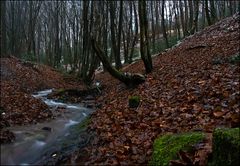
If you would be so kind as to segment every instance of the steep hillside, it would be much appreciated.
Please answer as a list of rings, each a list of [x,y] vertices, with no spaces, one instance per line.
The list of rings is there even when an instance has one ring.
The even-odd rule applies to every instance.
[[[146,164],[150,159],[152,152],[152,145],[155,138],[159,135],[166,133],[175,133],[187,131],[196,131],[211,132],[216,126],[223,126],[234,127],[239,126],[239,103],[240,99],[239,86],[239,35],[240,37],[239,28],[240,17],[238,13],[233,16],[225,19],[183,40],[179,45],[168,50],[153,58],[154,70],[152,73],[147,75],[147,81],[135,89],[128,89],[121,83],[113,78],[107,73],[102,73],[95,77],[103,83],[106,87],[103,96],[98,98],[98,102],[104,103],[102,107],[92,117],[91,130],[96,132],[99,137],[95,138],[91,147],[84,149],[90,154],[86,164],[128,164],[132,165],[137,164]],[[124,68],[124,71],[133,72],[144,72],[143,62],[139,61]],[[129,108],[128,101],[130,96],[140,96],[140,105],[136,108]],[[77,162],[82,163],[81,156]]]

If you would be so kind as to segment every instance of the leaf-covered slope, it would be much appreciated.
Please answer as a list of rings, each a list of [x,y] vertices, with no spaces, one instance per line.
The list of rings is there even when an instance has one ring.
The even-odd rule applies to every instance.
[[[240,73],[238,64],[232,64],[229,60],[232,56],[239,52],[239,13],[231,17],[227,18],[182,41],[178,46],[158,55],[153,59],[154,65],[154,71],[147,75],[147,81],[135,89],[129,89],[106,73],[99,74],[96,78],[106,85],[104,95],[98,98],[98,102],[103,102],[103,107],[96,112],[92,118],[91,129],[97,132],[99,137],[95,139],[93,147],[88,149],[91,155],[87,163],[108,164],[143,164],[149,161],[152,151],[152,144],[157,135],[167,133],[173,133],[187,131],[202,131],[211,132],[217,126],[235,126],[239,125],[239,79]],[[128,107],[128,98],[133,95],[141,97],[140,105],[136,109]],[[140,61],[124,68],[125,71],[134,72],[138,72],[143,71],[143,63]]]
[[[52,68],[44,65],[40,65],[27,62],[21,60],[13,57],[8,58],[0,58],[1,79],[0,84],[1,91],[0,95],[1,99],[0,101],[1,113],[1,122],[0,127],[1,131],[1,142],[5,142],[5,140],[10,140],[7,138],[10,132],[5,132],[5,136],[2,132],[7,125],[18,124],[20,125],[42,121],[52,117],[51,113],[48,109],[47,105],[39,99],[32,98],[32,93],[38,90],[42,90],[48,88],[84,88],[82,83],[74,81],[72,81],[69,79],[66,80],[63,75],[56,71]]]

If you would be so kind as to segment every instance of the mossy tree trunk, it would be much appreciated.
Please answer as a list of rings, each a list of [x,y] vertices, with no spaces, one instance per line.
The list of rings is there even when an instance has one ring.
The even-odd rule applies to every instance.
[[[100,47],[97,45],[94,39],[92,39],[92,45],[93,49],[95,52],[97,56],[103,64],[104,68],[115,78],[119,80],[125,84],[126,85],[131,87],[142,83],[145,81],[145,77],[143,75],[139,74],[135,74],[123,73],[112,66],[111,65],[111,64]]]

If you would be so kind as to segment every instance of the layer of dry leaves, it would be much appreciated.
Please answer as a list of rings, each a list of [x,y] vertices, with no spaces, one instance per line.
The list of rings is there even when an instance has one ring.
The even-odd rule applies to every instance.
[[[84,88],[82,83],[74,81],[70,78],[66,78],[61,74],[50,67],[43,65],[38,65],[23,61],[13,57],[8,58],[0,58],[1,74],[1,79],[0,83],[1,91],[1,96],[0,105],[4,112],[1,116],[1,122],[0,131],[1,135],[0,140],[1,143],[8,142],[13,138],[11,133],[5,130],[6,125],[2,125],[7,123],[10,125],[20,125],[39,122],[53,117],[51,111],[49,111],[48,106],[39,99],[32,97],[32,93],[36,91],[51,88]]]
[[[102,96],[98,97],[97,102],[102,104],[102,108],[97,110],[92,119],[90,129],[97,133],[98,137],[93,140],[93,144],[84,150],[84,153],[89,154],[89,158],[78,158],[77,163],[94,164],[146,164],[150,159],[152,152],[152,145],[155,138],[160,135],[167,133],[175,133],[189,131],[202,131],[211,133],[216,126],[227,126],[232,127],[239,126],[239,103],[240,99],[239,90],[239,66],[231,64],[225,61],[222,63],[213,63],[218,59],[225,59],[239,52],[239,15],[235,15],[207,28],[203,31],[185,39],[180,45],[165,52],[153,58],[154,70],[152,73],[147,75],[147,80],[137,88],[133,89],[128,89],[121,83],[113,78],[107,73],[101,73],[96,76],[96,80],[100,80],[105,88]],[[1,58],[1,107],[3,107],[6,113],[1,119],[1,132],[6,123],[15,124],[21,124],[39,121],[51,117],[47,110],[46,105],[39,100],[32,97],[31,93],[37,90],[49,88],[82,88],[81,83],[67,80],[61,75],[49,67],[41,65],[33,65],[12,57],[13,58]],[[143,63],[141,61],[124,67],[123,71],[144,73]],[[128,97],[136,94],[142,98],[139,107],[135,109],[128,107]],[[193,156],[196,156],[194,161],[205,162],[203,159],[206,155],[206,150],[200,148]],[[182,158],[188,154],[180,153]]]
[[[147,75],[147,81],[135,89],[128,89],[121,83],[114,79],[107,73],[102,73],[97,75],[96,79],[101,81],[106,88],[103,95],[97,99],[99,103],[103,103],[103,107],[95,112],[92,118],[90,129],[97,132],[99,137],[94,139],[92,147],[84,149],[89,153],[89,157],[84,164],[105,164],[113,165],[118,164],[125,165],[146,164],[150,159],[152,152],[152,147],[154,139],[161,134],[170,133],[175,133],[189,131],[202,131],[211,133],[214,128],[220,126],[234,127],[239,126],[239,103],[240,99],[239,90],[239,65],[235,65],[231,64],[226,61],[222,63],[213,63],[218,59],[225,59],[239,52],[239,26],[240,18],[238,14],[233,17],[227,18],[186,39],[178,46],[158,55],[153,59],[154,69],[152,73]],[[137,95],[141,97],[141,101],[139,107],[135,109],[128,108],[128,98],[133,95]],[[124,71],[133,72],[144,72],[143,63],[138,62],[124,68]],[[204,163],[204,154],[200,162]],[[77,161],[82,164],[82,157]],[[200,154],[205,152],[199,152]]]

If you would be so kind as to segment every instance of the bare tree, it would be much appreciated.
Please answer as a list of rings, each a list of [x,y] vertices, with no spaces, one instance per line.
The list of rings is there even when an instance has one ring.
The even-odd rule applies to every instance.
[[[132,60],[134,51],[134,47],[137,41],[138,37],[138,19],[136,6],[134,2],[132,2],[131,5],[133,5],[134,17],[134,27],[135,31],[134,38],[132,42],[131,50],[129,59],[129,63],[132,63]],[[132,13],[131,16],[132,18]]]
[[[0,3],[1,7],[0,5],[1,13],[1,24],[0,22],[1,28],[1,32],[0,30],[1,38],[1,57],[6,57],[7,55],[7,48],[6,41],[7,43],[6,38],[7,40],[6,35],[7,35],[6,32],[6,1],[1,1]]]
[[[162,9],[161,14],[162,22],[163,36],[165,40],[166,46],[168,49],[169,45],[166,29],[165,24],[165,18],[164,14],[166,14],[164,12],[165,0],[162,0]]]
[[[190,29],[190,34],[192,34],[196,31],[198,30],[198,21],[199,7],[199,0],[195,0],[197,1],[194,1],[194,18],[191,30]]]
[[[146,5],[146,1],[144,0],[139,0],[138,7],[139,14],[140,30],[140,45],[141,59],[143,60],[145,68],[146,73],[150,73],[152,70],[153,69],[151,56],[150,53],[148,39],[148,25],[147,16]]]

